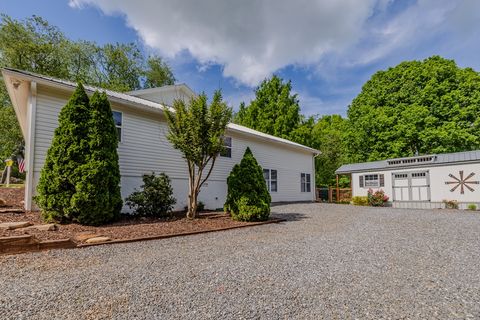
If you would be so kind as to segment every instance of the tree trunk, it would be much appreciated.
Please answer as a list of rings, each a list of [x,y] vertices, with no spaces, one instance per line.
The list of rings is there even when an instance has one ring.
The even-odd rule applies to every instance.
[[[189,196],[189,203],[187,215],[187,218],[192,219],[193,219],[196,217],[197,205],[197,198],[198,196],[196,192],[192,190],[191,194]]]

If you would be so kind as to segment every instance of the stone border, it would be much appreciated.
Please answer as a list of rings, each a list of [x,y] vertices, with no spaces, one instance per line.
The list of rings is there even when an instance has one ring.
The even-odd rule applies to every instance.
[[[141,241],[156,240],[177,237],[193,235],[214,232],[263,225],[288,221],[286,219],[274,218],[269,220],[260,222],[253,222],[248,224],[221,228],[202,230],[197,231],[171,234],[125,239],[120,239],[92,244],[85,243],[77,244],[70,239],[51,240],[39,241],[32,235],[26,235],[6,237],[0,238],[0,256],[5,255],[10,255],[31,252],[38,252],[44,250],[59,249],[84,248],[94,246],[109,244],[127,243]]]
[[[50,240],[42,241],[38,241],[35,236],[31,235],[21,235],[19,236],[4,237],[0,238],[0,255],[33,252],[52,249],[61,249],[74,248],[78,246],[70,239]]]

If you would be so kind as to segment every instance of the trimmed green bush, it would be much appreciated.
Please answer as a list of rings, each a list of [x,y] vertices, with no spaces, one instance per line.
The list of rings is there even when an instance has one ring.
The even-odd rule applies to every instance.
[[[234,166],[227,180],[228,189],[226,201],[224,207],[225,211],[229,212],[234,220],[249,221],[262,221],[268,219],[270,212],[271,197],[268,191],[266,183],[263,176],[263,170],[258,164],[250,149],[251,148],[247,148],[240,163]]]
[[[59,126],[55,131],[51,146],[48,151],[37,189],[38,195],[35,199],[38,205],[42,210],[42,216],[46,221],[71,222],[77,222],[88,225],[100,225],[114,220],[119,214],[122,207],[122,201],[120,193],[120,175],[117,150],[118,143],[116,130],[109,102],[105,93],[95,92],[89,101],[83,86],[79,84],[66,106],[61,111],[59,117]]]
[[[34,199],[42,211],[42,217],[47,221],[52,220],[63,222],[70,222],[80,215],[81,209],[76,206],[72,203],[72,199],[76,191],[76,186],[82,178],[82,168],[87,162],[87,157],[89,153],[89,123],[91,118],[91,114],[89,108],[89,99],[81,83],[79,84],[68,102],[62,109],[59,115],[59,125],[54,132],[52,142],[47,154],[44,166],[42,170],[37,188],[38,196]]]
[[[143,184],[141,187],[142,191],[135,190],[126,200],[126,204],[132,209],[134,209],[134,214],[141,216],[164,217],[172,210],[177,200],[173,196],[173,189],[169,178],[166,174],[162,173],[157,177],[153,172],[152,174],[143,176]]]
[[[368,205],[368,197],[366,196],[354,196],[356,197],[352,197],[352,203],[353,205],[366,206]]]
[[[475,204],[469,204],[467,208],[469,209],[467,210],[471,210],[473,211],[477,210],[477,205]]]

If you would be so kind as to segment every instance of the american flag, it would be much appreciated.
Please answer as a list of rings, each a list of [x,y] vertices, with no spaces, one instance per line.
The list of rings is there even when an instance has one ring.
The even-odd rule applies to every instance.
[[[20,173],[23,173],[25,170],[25,162],[24,158],[20,155],[18,155],[17,158],[18,168]]]

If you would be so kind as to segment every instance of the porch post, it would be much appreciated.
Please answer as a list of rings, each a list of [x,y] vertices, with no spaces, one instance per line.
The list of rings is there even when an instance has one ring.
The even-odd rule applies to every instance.
[[[336,174],[336,201],[339,202],[340,191],[339,188],[339,176],[340,175]]]

